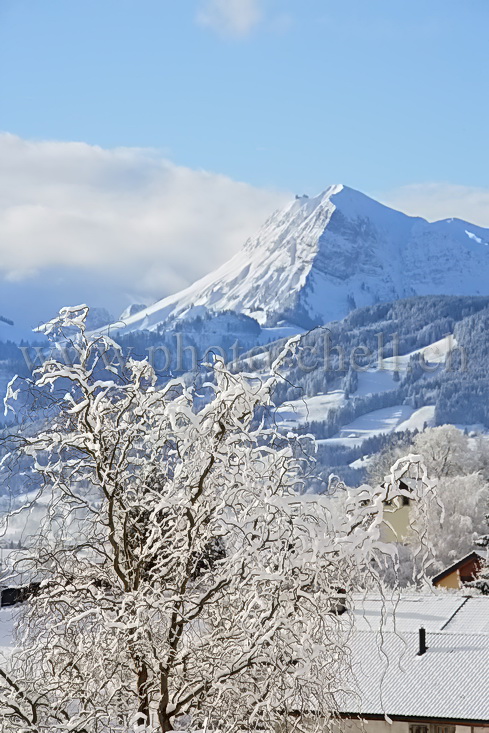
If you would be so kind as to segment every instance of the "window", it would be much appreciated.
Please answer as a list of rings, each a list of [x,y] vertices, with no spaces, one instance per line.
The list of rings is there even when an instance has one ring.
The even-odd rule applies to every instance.
[[[429,726],[425,725],[411,724],[409,727],[409,733],[430,733]]]
[[[419,724],[415,723],[409,725],[409,733],[455,733],[455,726],[453,725],[423,724]]]
[[[409,497],[403,495],[402,498],[402,506],[408,506],[410,505],[410,501]]]

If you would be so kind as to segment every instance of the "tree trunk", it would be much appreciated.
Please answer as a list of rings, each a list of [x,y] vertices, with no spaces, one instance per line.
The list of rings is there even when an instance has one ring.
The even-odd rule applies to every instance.
[[[138,689],[138,694],[140,701],[138,711],[141,715],[145,717],[148,724],[150,720],[149,713],[148,682],[148,672],[146,664],[143,663],[138,671],[138,679],[137,683]]]
[[[161,732],[162,733],[166,733],[174,730],[174,729],[169,717],[166,712],[160,709],[158,712],[158,720]]]

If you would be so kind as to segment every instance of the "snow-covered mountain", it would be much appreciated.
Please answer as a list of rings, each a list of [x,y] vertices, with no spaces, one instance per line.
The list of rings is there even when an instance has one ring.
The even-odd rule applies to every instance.
[[[334,185],[315,198],[301,197],[273,215],[230,261],[184,290],[130,315],[115,327],[124,332],[155,328],[179,318],[192,318],[202,307],[211,312],[233,311],[251,316],[263,326],[275,326],[283,323],[305,328],[343,317],[354,308],[416,295],[437,294],[475,295],[489,293],[489,231],[455,218],[431,223],[421,218],[414,218],[389,208],[346,186]]]

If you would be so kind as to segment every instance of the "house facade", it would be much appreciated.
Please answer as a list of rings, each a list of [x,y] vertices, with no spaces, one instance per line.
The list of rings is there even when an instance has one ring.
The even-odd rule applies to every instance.
[[[478,551],[473,551],[432,578],[433,586],[454,589],[462,589],[466,584],[475,580],[483,566],[486,557],[485,553]]]
[[[360,720],[343,719],[337,728],[345,733],[486,733],[489,727],[489,723],[474,726],[473,721],[445,721],[421,720],[413,718],[389,719],[389,722],[380,717],[366,717]]]
[[[399,481],[399,488],[404,493],[395,496],[391,499],[384,502],[384,520],[380,527],[381,541],[389,543],[401,543],[407,538],[410,533],[411,512],[413,499],[408,494],[415,495],[417,479],[406,477]]]
[[[410,527],[411,499],[403,495],[394,498],[388,502],[384,502],[384,520],[380,526],[380,534],[382,542],[391,543],[401,543],[406,539],[409,533]]]

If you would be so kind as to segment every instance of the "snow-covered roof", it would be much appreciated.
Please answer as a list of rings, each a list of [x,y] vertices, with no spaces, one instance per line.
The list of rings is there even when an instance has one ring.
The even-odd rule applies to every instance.
[[[446,630],[452,633],[475,634],[489,634],[489,597],[475,597],[473,598],[468,598],[464,604],[460,606],[456,613],[447,625]]]
[[[434,593],[425,595],[418,594],[398,596],[394,595],[388,599],[377,596],[356,597],[354,613],[357,629],[365,631],[396,631],[401,633],[418,631],[419,627],[423,627],[428,631],[451,631],[454,627],[457,616],[463,608],[465,623],[463,630],[467,633],[480,633],[480,609],[484,608],[489,620],[489,598],[465,596],[445,593],[438,595]]]
[[[354,693],[345,694],[341,702],[341,712],[346,715],[382,716],[489,722],[489,677],[487,670],[489,655],[489,597],[473,597],[446,593],[433,595],[405,595],[384,600],[379,596],[357,597],[354,613],[355,627],[349,645],[352,654],[353,676],[351,687]],[[419,628],[426,629],[427,652],[419,656]]]
[[[358,693],[344,697],[341,706],[343,713],[379,716],[440,719],[463,721],[489,722],[489,677],[487,670],[489,655],[489,635],[440,632],[427,633],[428,650],[422,655],[418,655],[418,633],[411,632],[402,634],[387,632],[381,638],[377,632],[357,631],[351,642],[354,681],[352,686]]]

